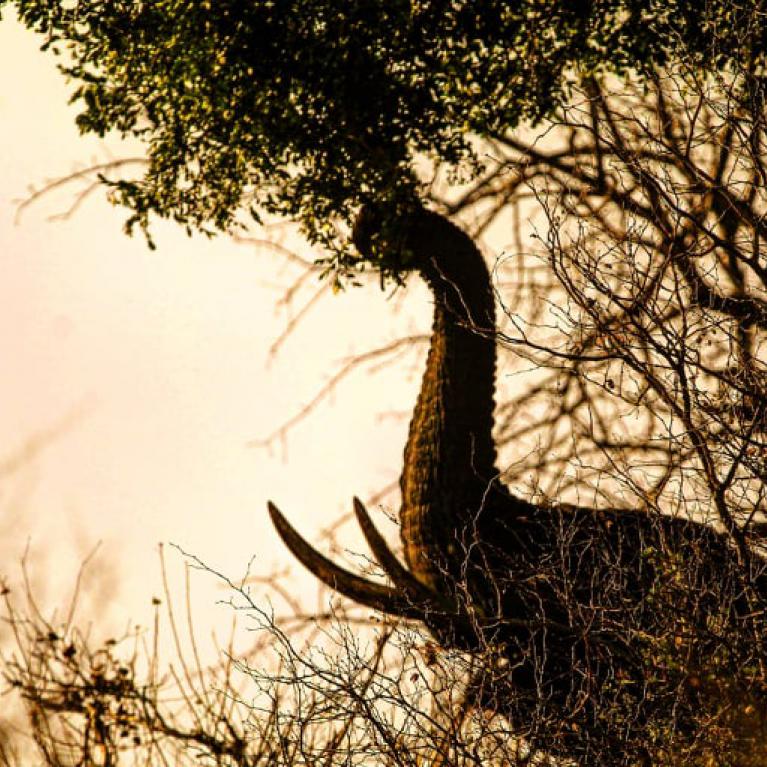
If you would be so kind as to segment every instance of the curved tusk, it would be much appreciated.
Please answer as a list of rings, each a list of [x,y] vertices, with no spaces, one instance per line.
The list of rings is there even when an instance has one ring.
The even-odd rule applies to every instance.
[[[291,525],[273,503],[268,502],[268,510],[275,528],[286,546],[303,565],[322,582],[347,597],[361,604],[384,613],[410,619],[423,620],[424,612],[409,599],[407,594],[401,596],[395,589],[369,581],[342,568],[315,550]]]
[[[353,500],[355,514],[359,525],[368,544],[374,556],[396,587],[402,590],[413,602],[423,605],[425,610],[439,605],[441,609],[450,612],[456,612],[455,606],[442,604],[445,600],[426,585],[421,582],[408,570],[399,561],[375,526],[363,503],[355,496]]]

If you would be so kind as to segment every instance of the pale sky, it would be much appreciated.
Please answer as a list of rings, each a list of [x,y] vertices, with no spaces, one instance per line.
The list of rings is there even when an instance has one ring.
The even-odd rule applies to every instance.
[[[67,105],[70,89],[56,69],[53,56],[39,52],[39,42],[6,12],[0,26],[0,316],[0,466],[4,466],[38,436],[75,417],[46,447],[0,477],[2,572],[17,581],[19,559],[29,541],[30,563],[44,605],[51,609],[72,586],[78,563],[97,541],[102,541],[92,589],[110,594],[110,603],[91,606],[114,619],[145,621],[151,596],[159,591],[157,542],[173,542],[236,578],[254,556],[255,572],[264,573],[291,560],[266,521],[266,500],[272,498],[310,539],[350,507],[352,494],[369,495],[398,477],[407,424],[418,384],[412,358],[375,376],[359,372],[289,436],[284,454],[251,446],[308,402],[348,354],[429,326],[426,292],[412,289],[398,314],[375,285],[334,296],[326,295],[270,362],[269,348],[290,317],[276,302],[300,272],[268,252],[222,239],[189,238],[171,224],[154,227],[158,250],[150,252],[139,235],[130,240],[121,231],[127,212],[110,207],[100,190],[66,221],[47,220],[73,202],[77,186],[44,197],[15,220],[20,200],[47,181],[92,163],[136,153],[136,148],[79,136],[74,124],[75,110]],[[222,593],[204,585],[194,587],[201,611]],[[299,308],[316,288],[316,281],[296,298]],[[365,549],[350,527],[350,546]],[[312,256],[308,246],[289,240],[305,256]],[[180,556],[170,555],[180,572]]]

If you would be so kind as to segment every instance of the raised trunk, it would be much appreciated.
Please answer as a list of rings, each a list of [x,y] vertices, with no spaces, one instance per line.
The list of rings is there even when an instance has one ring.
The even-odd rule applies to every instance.
[[[408,229],[407,245],[418,271],[430,287],[434,298],[434,316],[430,350],[404,453],[404,467],[401,479],[402,505],[400,517],[405,559],[415,577],[439,593],[458,579],[486,500],[496,493],[496,452],[492,438],[496,352],[494,299],[489,272],[478,249],[466,234],[441,216],[421,211]]]

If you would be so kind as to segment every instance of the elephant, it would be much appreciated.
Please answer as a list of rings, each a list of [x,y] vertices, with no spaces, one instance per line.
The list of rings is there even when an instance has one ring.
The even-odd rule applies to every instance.
[[[514,494],[501,482],[493,436],[496,359],[495,297],[490,272],[475,242],[449,219],[418,204],[393,224],[380,209],[369,204],[359,212],[352,239],[361,257],[374,267],[397,275],[415,271],[428,284],[434,300],[433,326],[426,366],[408,434],[401,477],[400,529],[405,565],[391,550],[360,501],[354,498],[355,514],[365,540],[392,585],[375,582],[349,572],[318,553],[294,529],[273,503],[268,504],[273,524],[289,550],[322,582],[363,606],[425,624],[442,647],[473,653],[492,647],[503,661],[479,704],[520,723],[534,718],[558,729],[557,749],[541,735],[547,751],[588,763],[601,763],[594,754],[628,744],[631,727],[638,732],[635,764],[647,761],[650,718],[674,718],[678,733],[693,727],[698,689],[693,682],[695,673],[758,612],[763,616],[767,592],[764,559],[754,554],[746,564],[729,536],[703,523],[640,510],[599,509],[560,503],[534,504]],[[631,715],[610,719],[617,706]],[[673,662],[684,650],[687,665]],[[681,694],[691,705],[679,706]]]

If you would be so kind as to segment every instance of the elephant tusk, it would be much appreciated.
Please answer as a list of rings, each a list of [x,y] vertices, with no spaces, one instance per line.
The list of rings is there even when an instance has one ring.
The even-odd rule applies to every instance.
[[[420,581],[408,570],[399,561],[375,526],[363,503],[355,496],[353,500],[355,514],[360,528],[375,558],[396,587],[409,597],[412,602],[423,606],[424,610],[433,611],[436,607],[440,612],[451,613],[457,613],[457,606],[447,602],[431,589]]]
[[[384,613],[408,619],[424,620],[424,612],[410,599],[408,594],[401,595],[396,589],[369,581],[342,568],[318,552],[296,531],[273,503],[268,502],[268,510],[274,526],[286,546],[299,561],[313,574],[325,584],[353,601]]]

